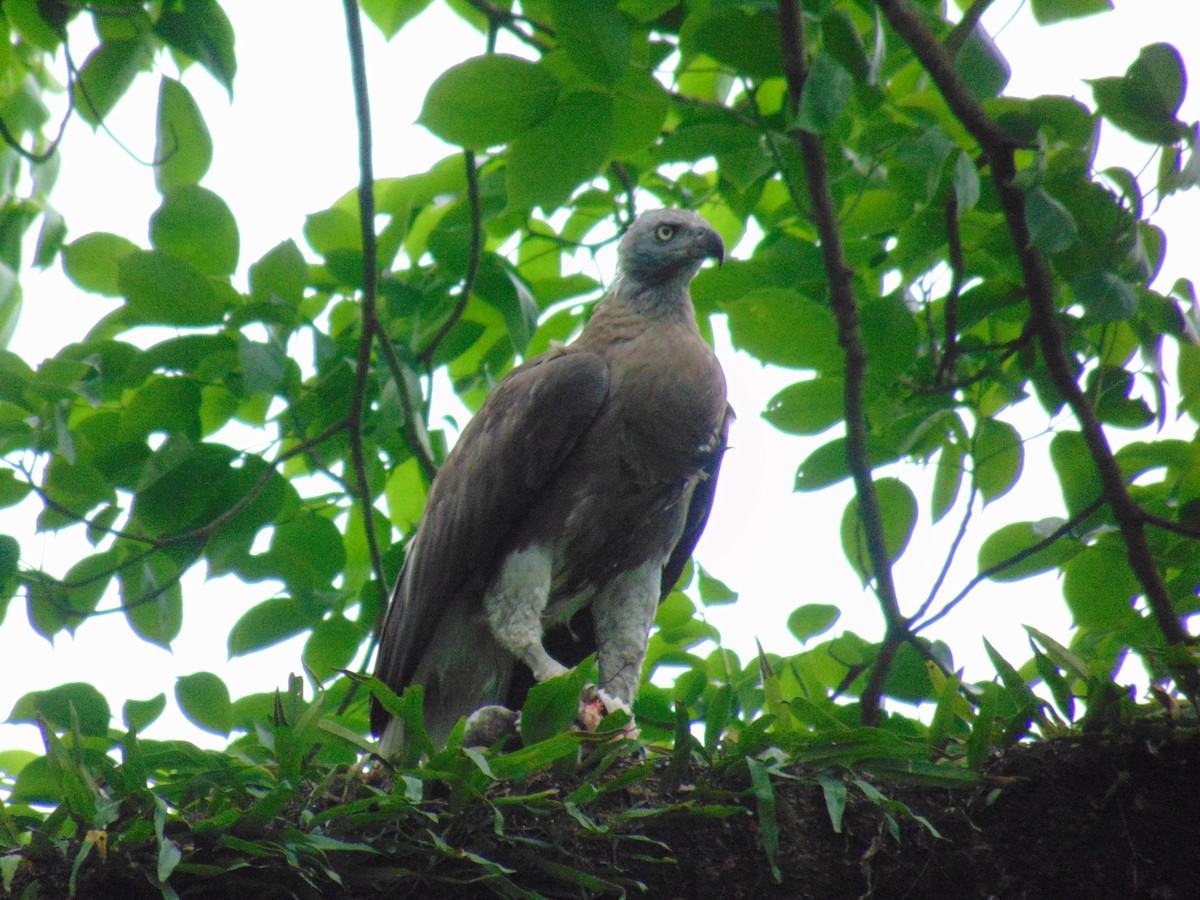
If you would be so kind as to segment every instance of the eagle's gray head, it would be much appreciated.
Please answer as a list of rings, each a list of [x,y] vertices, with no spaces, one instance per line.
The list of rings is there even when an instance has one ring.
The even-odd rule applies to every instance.
[[[618,247],[618,270],[629,286],[648,287],[687,286],[705,259],[714,258],[720,263],[724,257],[723,240],[707,221],[695,212],[678,209],[662,209],[645,212],[634,221],[620,240]]]

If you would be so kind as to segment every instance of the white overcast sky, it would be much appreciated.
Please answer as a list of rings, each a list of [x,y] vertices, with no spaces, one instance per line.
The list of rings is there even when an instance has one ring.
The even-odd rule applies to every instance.
[[[233,104],[205,71],[193,66],[182,77],[201,105],[214,139],[215,159],[204,183],[228,202],[241,228],[241,272],[280,240],[300,237],[305,215],[326,207],[357,182],[356,133],[341,5],[333,0],[265,3],[260,0],[224,0],[236,32],[239,67]],[[789,612],[801,603],[834,603],[843,610],[838,626],[877,640],[882,628],[876,605],[843,559],[837,528],[850,491],[846,484],[816,495],[791,493],[796,466],[832,434],[806,440],[781,435],[758,417],[770,396],[805,373],[766,368],[725,343],[719,350],[739,417],[723,469],[716,507],[696,558],[741,594],[738,604],[709,611],[727,646],[750,660],[756,636],[767,650],[787,654],[800,648],[784,626]],[[75,680],[92,682],[108,697],[119,720],[121,701],[172,691],[175,677],[207,669],[224,677],[235,697],[284,685],[289,672],[299,672],[300,638],[243,659],[226,660],[225,641],[230,627],[247,607],[271,595],[270,585],[244,586],[230,578],[205,583],[202,568],[185,580],[185,626],[171,653],[136,640],[120,615],[100,616],[51,644],[29,629],[22,599],[14,599],[0,628],[0,717],[22,693]],[[1119,0],[1113,13],[1043,29],[1033,26],[1027,2],[997,0],[983,20],[1014,67],[1009,95],[1067,94],[1091,105],[1090,91],[1078,79],[1120,74],[1147,42],[1168,41],[1200,72],[1200,8],[1194,0]],[[418,173],[452,150],[414,123],[429,82],[454,62],[483,51],[483,40],[437,2],[388,45],[365,23],[378,177]],[[135,162],[107,136],[75,121],[68,127],[54,204],[65,213],[72,239],[92,231],[112,231],[145,244],[148,217],[158,205],[151,170]],[[981,588],[930,635],[947,640],[970,680],[991,676],[980,638],[984,635],[1016,664],[1028,657],[1024,622],[1066,639],[1070,622],[1053,574],[1007,586]],[[25,311],[11,348],[35,365],[64,344],[82,337],[110,302],[78,293],[57,267],[48,273],[24,273]],[[985,536],[1006,522],[1062,514],[1061,499],[1045,458],[1048,436],[1026,446],[1026,473],[1018,488],[978,516],[943,592],[950,597],[976,572],[976,549]],[[0,528],[21,540],[23,562],[61,574],[88,549],[78,528],[61,534],[32,536],[32,502],[0,515]],[[936,528],[923,527],[896,569],[899,592],[908,612],[924,599],[956,527],[958,509]],[[1194,262],[1200,201],[1194,194],[1168,199],[1155,219],[1168,233],[1168,254],[1160,286],[1182,277],[1200,278]],[[153,157],[157,74],[142,75],[108,121],[109,128],[142,160]],[[1137,171],[1153,162],[1151,149],[1109,134],[1101,160]],[[212,747],[223,742],[186,724],[172,704],[148,737],[184,737]],[[0,748],[40,749],[40,738],[29,726],[0,726]],[[896,472],[913,486],[927,524],[930,474],[907,466]],[[1033,404],[1012,420],[1027,439],[1051,424]],[[1186,121],[1200,120],[1200,100],[1191,92],[1180,116]],[[602,259],[594,274],[607,282],[612,261]],[[76,29],[76,57],[90,34]],[[177,75],[164,59],[164,74]]]

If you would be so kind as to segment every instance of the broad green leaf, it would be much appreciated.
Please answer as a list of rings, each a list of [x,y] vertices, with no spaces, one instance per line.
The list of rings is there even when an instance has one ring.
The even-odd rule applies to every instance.
[[[23,304],[23,294],[17,276],[9,266],[0,262],[0,349],[7,348],[16,330]]]
[[[4,17],[12,24],[22,40],[49,54],[54,54],[63,40],[61,33],[47,19],[42,10],[49,5],[34,0],[4,0]]]
[[[83,236],[63,248],[62,257],[64,270],[68,277],[85,291],[111,297],[122,296],[118,281],[119,268],[122,260],[138,252],[140,248],[129,240],[116,234],[94,232]]]
[[[181,630],[183,613],[182,594],[178,579],[180,575],[177,565],[160,554],[155,554],[122,569],[118,574],[122,607],[127,621],[134,632],[143,640],[168,649]]]
[[[654,146],[670,108],[670,97],[659,81],[649,73],[635,69],[628,69],[615,87],[612,107],[613,125],[612,156],[620,158],[640,153]]]
[[[199,326],[219,323],[223,317],[224,305],[212,284],[204,275],[187,262],[163,251],[137,251],[121,259],[118,270],[118,285],[133,311],[144,323],[183,326]]]
[[[729,588],[724,582],[711,575],[704,567],[699,566],[699,588],[701,603],[707,607],[735,603],[738,597],[738,593]]]
[[[294,636],[311,627],[319,615],[292,597],[266,599],[247,610],[230,629],[227,642],[227,650],[230,658],[244,655],[277,644]]]
[[[286,349],[276,341],[261,343],[239,335],[238,346],[238,353],[244,380],[243,389],[247,395],[262,393],[275,393],[284,377],[287,367]]]
[[[794,383],[786,387],[769,400],[761,416],[784,433],[803,435],[813,435],[821,433],[844,419],[844,381],[838,376],[828,376]]]
[[[853,78],[834,57],[827,53],[820,53],[814,59],[803,87],[796,124],[806,131],[819,135],[825,134],[841,117],[850,98],[854,83]]]
[[[1046,25],[1065,20],[1082,17],[1112,10],[1113,8],[1112,0],[1032,0],[1031,6],[1035,18],[1040,25]]]
[[[11,470],[3,469],[0,473],[0,508],[12,506],[24,499],[32,489],[32,485],[23,478],[18,478]]]
[[[586,76],[604,85],[612,85],[621,77],[629,63],[630,53],[630,32],[626,20],[612,0],[554,0],[550,7],[555,36],[559,46],[565,50],[572,63]]]
[[[554,107],[559,91],[559,82],[546,68],[513,56],[495,54],[472,58],[448,69],[434,81],[426,97],[418,122],[447,142],[479,151],[510,141],[547,117]]]
[[[876,480],[875,485],[882,522],[882,536],[888,560],[893,562],[903,554],[914,529],[918,513],[917,501],[910,488],[898,479],[889,477]],[[859,510],[859,502],[856,496],[848,504],[842,518],[840,528],[843,551],[848,560],[865,584],[873,577],[867,534]]]
[[[149,700],[141,700],[129,699],[122,706],[122,718],[127,728],[136,732],[142,732],[160,716],[165,709],[166,703],[166,694],[161,692]]]
[[[1025,216],[1032,245],[1043,253],[1052,254],[1064,250],[1076,241],[1079,229],[1069,210],[1060,202],[1039,186],[1034,186],[1028,190],[1026,197]]]
[[[16,574],[19,568],[20,550],[19,542],[10,535],[0,535],[0,595],[4,594],[7,581]],[[0,615],[1,624],[4,616]]]
[[[828,604],[806,604],[797,608],[790,613],[787,620],[787,627],[794,637],[802,643],[813,637],[828,631],[837,621],[840,617],[840,611],[838,607]]]
[[[1050,444],[1050,457],[1058,478],[1068,515],[1075,516],[1102,496],[1103,488],[1099,475],[1082,434],[1077,431],[1061,431],[1054,436]]]
[[[147,42],[143,40],[105,40],[89,55],[72,87],[74,106],[77,113],[94,128],[105,119],[131,85],[138,74],[152,66],[153,55]]]
[[[259,303],[283,302],[297,307],[303,299],[308,275],[307,265],[301,252],[293,240],[289,239],[275,246],[249,268],[249,278],[252,298]]]
[[[389,41],[409,22],[416,17],[430,5],[433,0],[362,0],[361,5],[363,11]]]
[[[73,710],[78,717],[81,733],[86,736],[103,737],[107,735],[112,713],[107,701],[93,685],[75,681],[49,689],[35,691],[25,694],[17,701],[6,722],[36,724],[39,716],[57,731],[64,731],[72,727]]]
[[[307,591],[327,586],[342,570],[345,564],[345,550],[341,535],[336,526],[328,518],[305,511],[276,527],[266,560],[271,572],[282,579],[292,591]]]
[[[1138,312],[1139,302],[1138,295],[1130,285],[1113,273],[1101,271],[1089,271],[1072,278],[1070,283],[1072,292],[1085,309],[1089,319],[1099,322],[1109,322],[1129,319]]]
[[[1184,99],[1187,83],[1186,74],[1182,57],[1175,47],[1166,43],[1156,43],[1143,47],[1134,63],[1127,69],[1125,90],[1130,103],[1144,116],[1165,121],[1174,120]]]
[[[562,99],[548,118],[519,136],[511,146],[506,174],[509,202],[511,207],[552,209],[564,202],[579,185],[597,174],[608,157],[612,143],[612,100],[609,96],[593,92],[576,92]]]
[[[798,468],[794,489],[803,492],[816,490],[849,478],[851,474],[847,458],[846,442],[844,438],[835,438],[818,448],[808,455]],[[900,457],[890,446],[873,437],[869,441],[868,449],[872,466],[879,467]]]
[[[839,345],[835,320],[829,308],[807,299],[794,290],[779,288],[766,288],[750,292],[722,306],[727,313],[732,343],[736,348],[745,350],[762,362],[840,375],[844,357]]]
[[[1011,77],[1011,67],[989,34],[980,25],[976,25],[968,35],[954,60],[955,67],[962,79],[976,99],[985,100],[998,96],[1007,85]]]
[[[212,158],[212,140],[200,110],[188,89],[179,81],[164,76],[161,83],[158,101],[154,175],[157,189],[163,196],[180,187],[197,184],[208,171]]]
[[[973,479],[986,504],[1006,494],[1016,483],[1022,471],[1024,462],[1024,451],[1020,435],[1012,425],[996,419],[984,419],[980,423],[974,444],[973,456],[974,460]]]
[[[191,2],[169,6],[164,10],[155,23],[154,32],[170,46],[197,61],[224,87],[231,98],[237,66],[234,48],[235,38],[233,27],[220,5],[214,0],[191,0]]]
[[[522,738],[528,746],[548,739],[570,727],[578,715],[581,693],[586,682],[585,667],[581,666],[572,671],[537,684],[531,688],[521,712],[520,728]]]
[[[232,726],[232,710],[229,691],[222,679],[210,672],[198,672],[191,675],[181,676],[176,681],[175,696],[181,710],[188,719],[199,728],[221,736],[228,736]]]
[[[940,521],[953,506],[958,496],[965,469],[964,463],[965,453],[964,448],[956,442],[947,441],[942,444],[935,473],[931,502],[931,517],[934,522]]]
[[[305,666],[323,682],[335,677],[339,670],[350,665],[358,649],[363,637],[362,631],[358,625],[341,615],[334,615],[317,623],[305,644],[302,656]]]
[[[780,31],[776,17],[765,10],[757,11],[733,5],[714,5],[707,10],[695,12],[689,16],[680,32],[680,47],[686,59],[701,53],[730,67],[739,73],[761,79],[783,74]]]
[[[865,44],[849,13],[842,9],[832,9],[821,18],[821,27],[826,51],[847,71],[858,81],[866,81],[870,74],[870,62],[867,56]]]
[[[1118,540],[1109,540],[1087,547],[1067,563],[1063,583],[1063,593],[1075,624],[1080,627],[1103,631],[1123,629],[1136,625],[1141,619],[1131,604],[1135,597],[1143,592],[1141,586],[1130,567],[1123,546]]]
[[[979,571],[983,572],[1013,559],[1052,534],[1063,523],[1062,519],[1049,519],[1038,522],[1015,522],[1004,526],[989,536],[980,547],[978,559]],[[988,576],[990,581],[1007,582],[1015,581],[1062,566],[1082,549],[1082,542],[1068,534],[1061,537],[1049,546]]]
[[[236,221],[224,200],[204,187],[185,185],[169,193],[150,219],[150,238],[154,247],[187,262],[205,275],[228,276],[236,270],[239,253],[239,235]]]

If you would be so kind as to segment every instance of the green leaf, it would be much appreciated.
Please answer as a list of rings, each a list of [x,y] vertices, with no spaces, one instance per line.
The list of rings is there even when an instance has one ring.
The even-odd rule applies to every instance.
[[[974,97],[979,100],[986,100],[999,96],[1011,78],[1011,67],[991,37],[978,23],[968,35],[954,60],[955,68]]]
[[[1089,271],[1071,278],[1070,286],[1075,297],[1083,306],[1090,320],[1101,322],[1112,322],[1132,318],[1139,310],[1139,299],[1135,289],[1118,276],[1110,272],[1100,271]]]
[[[132,630],[143,640],[167,649],[180,632],[182,624],[182,593],[178,580],[180,574],[176,565],[161,554],[155,554],[122,569],[118,574],[123,611]]]
[[[819,53],[813,61],[802,90],[796,125],[804,130],[817,135],[825,134],[841,117],[850,98],[854,83],[853,78],[834,57],[827,53]]]
[[[359,626],[341,615],[334,615],[317,623],[305,645],[302,657],[306,667],[323,682],[337,675],[339,670],[347,667],[352,661],[364,636]]]
[[[778,853],[780,836],[777,818],[777,804],[769,772],[762,762],[747,755],[746,762],[751,779],[752,791],[756,801],[764,847],[776,883],[782,883],[782,876],[776,861]]]
[[[233,27],[220,5],[214,0],[189,0],[189,2],[170,6],[163,10],[154,27],[154,32],[167,44],[200,63],[226,89],[231,99],[237,66],[234,49],[235,37]]]
[[[179,187],[197,184],[207,172],[211,163],[213,149],[212,140],[200,110],[188,89],[179,81],[164,76],[161,82],[158,101],[154,175],[157,190],[164,195]]]
[[[1154,43],[1142,48],[1137,58],[1127,71],[1125,89],[1126,95],[1132,105],[1142,115],[1166,121],[1174,120],[1182,104],[1185,95],[1187,82],[1183,59],[1175,47],[1166,43]]]
[[[5,584],[19,571],[20,547],[19,542],[10,535],[0,535],[0,596],[6,596]],[[0,613],[0,623],[4,616]]]
[[[1036,21],[1041,25],[1048,25],[1057,22],[1091,15],[1112,10],[1113,6],[1111,0],[1032,0],[1031,6]]]
[[[612,0],[555,0],[551,5],[551,19],[558,45],[563,48],[576,68],[586,76],[604,85],[612,85],[620,79],[630,61],[630,34],[627,22]]]
[[[297,307],[303,299],[308,275],[307,265],[301,252],[293,240],[289,239],[275,246],[249,268],[249,278],[252,298],[259,303],[271,303],[282,302]]]
[[[766,409],[762,414],[764,419],[785,433],[801,435],[816,435],[844,420],[844,381],[838,376],[828,376],[794,383],[786,387],[768,401]]]
[[[670,97],[659,81],[647,72],[636,69],[628,69],[614,89],[612,110],[613,122],[613,136],[611,154],[618,158],[636,155],[654,146],[670,108]]]
[[[447,142],[479,151],[510,141],[547,117],[555,105],[559,89],[559,82],[547,69],[514,56],[495,54],[473,58],[448,69],[435,80],[426,97],[418,122]]]
[[[836,323],[829,308],[807,299],[794,290],[779,288],[765,288],[749,292],[722,306],[727,313],[732,343],[763,362],[795,368],[813,369],[823,373],[841,374],[844,356],[838,343]]]
[[[51,55],[56,52],[63,39],[59,31],[48,22],[41,9],[44,4],[33,0],[4,0],[4,17],[12,24],[22,40]]]
[[[232,706],[228,689],[222,679],[210,672],[199,672],[191,675],[181,676],[176,680],[175,697],[183,714],[194,724],[203,730],[227,737],[232,727]]]
[[[224,306],[212,284],[205,276],[184,260],[161,251],[138,251],[121,259],[118,270],[118,284],[131,309],[144,323],[183,326],[199,326],[219,323],[223,319]]]
[[[978,558],[979,571],[983,572],[999,564],[1010,560],[1046,538],[1061,526],[1064,520],[1055,518],[1033,522],[1028,521],[1011,523],[1002,527],[987,538],[980,547]],[[1079,540],[1068,534],[1061,537],[1049,546],[989,576],[989,580],[997,582],[1012,582],[1062,566],[1079,552],[1083,545]]]
[[[612,98],[606,95],[585,91],[570,94],[559,103],[549,117],[517,138],[510,149],[506,176],[510,207],[521,208],[540,206],[544,209],[552,209],[562,204],[580,184],[593,178],[599,171],[608,157],[612,142]]]
[[[77,113],[94,128],[105,119],[141,71],[149,69],[154,56],[145,40],[106,40],[89,55],[72,87],[74,106]]]
[[[230,658],[244,655],[279,643],[292,637],[313,626],[318,615],[293,598],[284,597],[268,599],[250,608],[237,621],[230,630],[227,642],[227,650]]]
[[[36,724],[39,716],[56,730],[65,731],[72,727],[73,712],[78,718],[81,733],[85,736],[103,737],[107,735],[111,717],[111,712],[107,701],[92,684],[76,682],[61,685],[50,689],[31,692],[22,696],[13,707],[7,722]]]
[[[935,473],[931,502],[931,514],[933,522],[939,522],[953,506],[956,501],[963,480],[965,451],[957,442],[947,441],[942,444]]]
[[[0,262],[0,349],[7,348],[15,332],[23,305],[23,294],[17,277],[10,267]]]
[[[894,561],[900,557],[906,548],[916,523],[918,511],[917,500],[909,487],[898,479],[889,477],[876,480],[875,485],[882,523],[884,545],[889,561]],[[873,577],[872,568],[865,528],[859,512],[859,502],[856,495],[848,504],[841,520],[841,537],[844,554],[865,584]]]
[[[266,559],[272,573],[281,578],[293,592],[303,592],[327,586],[343,570],[345,563],[345,549],[341,534],[333,523],[325,517],[306,511],[277,526]]]
[[[787,620],[787,628],[797,640],[804,643],[810,638],[821,634],[831,629],[840,617],[840,611],[838,607],[828,604],[805,604],[792,611]]]
[[[26,497],[32,489],[31,484],[22,478],[17,478],[14,472],[4,468],[0,473],[0,508],[12,506],[18,503]]]
[[[522,738],[528,746],[548,739],[570,727],[577,719],[581,695],[586,682],[585,667],[581,666],[570,672],[534,685],[530,690],[521,712],[520,728]]]
[[[1020,436],[1014,427],[1005,422],[994,419],[985,419],[980,422],[973,451],[974,463],[973,477],[976,485],[986,504],[1006,494],[1016,483],[1023,469],[1024,451]]]
[[[1077,431],[1062,431],[1055,435],[1050,444],[1050,457],[1057,475],[1068,514],[1074,517],[1102,496],[1103,489],[1099,475],[1082,434]]]
[[[136,732],[142,732],[160,716],[165,709],[166,703],[166,694],[161,692],[149,700],[128,700],[123,704],[122,711],[123,720],[127,728]]]
[[[711,575],[703,566],[699,566],[699,588],[701,603],[707,607],[730,604],[736,602],[739,593],[729,588],[724,582]]]
[[[239,253],[239,235],[236,221],[224,200],[210,190],[194,185],[186,185],[169,193],[150,219],[150,237],[154,247],[187,262],[206,275],[229,276],[236,270]]]
[[[1104,631],[1135,627],[1141,619],[1131,603],[1142,592],[1142,587],[1129,566],[1123,544],[1118,540],[1100,542],[1086,548],[1067,563],[1063,583],[1063,593],[1077,627]]]
[[[431,5],[432,0],[361,0],[362,10],[389,41],[410,21]]]
[[[1074,243],[1078,234],[1078,227],[1071,213],[1064,205],[1037,185],[1028,190],[1026,197],[1025,216],[1032,245],[1043,253],[1052,254],[1065,249]]]
[[[780,31],[776,17],[766,11],[751,11],[737,5],[714,5],[705,11],[699,11],[689,16],[680,32],[680,44],[684,57],[689,60],[697,54],[704,54],[730,67],[740,74],[758,78],[767,78],[783,74]]]
[[[121,296],[122,292],[118,282],[119,267],[122,260],[138,252],[140,248],[129,240],[116,234],[94,232],[83,236],[63,248],[62,258],[64,271],[69,278],[85,291],[111,297]]]

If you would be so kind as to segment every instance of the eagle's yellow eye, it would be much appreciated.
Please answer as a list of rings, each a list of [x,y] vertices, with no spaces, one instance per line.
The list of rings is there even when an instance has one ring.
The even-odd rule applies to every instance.
[[[674,235],[676,231],[675,226],[667,224],[660,224],[656,229],[656,235],[658,239],[665,242],[671,239]]]

